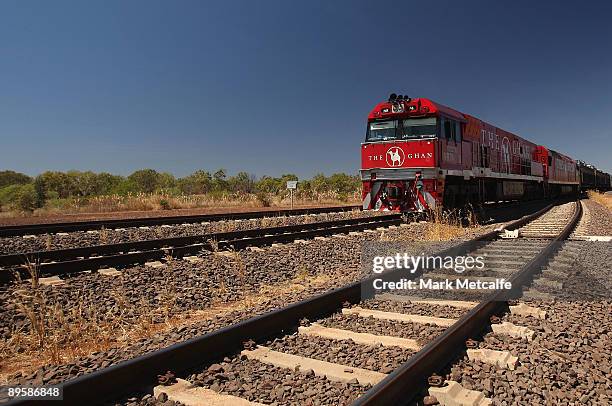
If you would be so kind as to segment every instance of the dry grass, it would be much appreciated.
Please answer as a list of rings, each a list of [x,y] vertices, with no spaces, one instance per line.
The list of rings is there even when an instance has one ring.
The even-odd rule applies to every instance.
[[[272,286],[264,285],[255,292],[249,292],[245,289],[239,299],[230,301],[217,298],[206,309],[177,312],[176,303],[179,296],[173,281],[172,271],[168,270],[165,287],[159,295],[161,305],[156,306],[144,299],[131,303],[122,284],[112,290],[112,296],[116,303],[115,309],[119,309],[119,315],[107,306],[97,306],[80,302],[67,309],[56,299],[52,289],[36,286],[25,285],[16,291],[11,303],[29,322],[32,327],[16,329],[9,340],[0,342],[0,383],[7,382],[8,377],[18,372],[30,374],[43,365],[69,363],[92,353],[127,346],[138,340],[180,327],[250,309],[261,304],[269,303],[271,299],[301,292],[311,288],[326,288],[336,279],[327,273],[311,276],[300,271],[294,279]],[[240,259],[236,263],[236,275],[244,274]],[[135,319],[128,314],[137,308],[139,316]]]
[[[40,286],[25,285],[14,291],[9,305],[28,322],[19,328],[14,327],[10,339],[0,343],[0,378],[5,377],[17,371],[32,371],[43,365],[72,362],[80,357],[100,351],[105,351],[113,347],[126,345],[144,337],[149,337],[159,331],[165,329],[175,313],[177,296],[172,274],[169,272],[159,298],[160,307],[144,299],[130,303],[123,284],[110,292],[117,306],[112,307],[80,301],[67,308],[58,298],[53,289]]]
[[[163,194],[140,194],[98,196],[85,199],[76,198],[63,200],[59,203],[54,205],[48,204],[44,208],[38,209],[31,213],[27,212],[0,211],[0,217],[45,217],[69,214],[98,213],[104,213],[130,211],[146,211],[176,209],[194,209],[205,208],[218,209],[218,207],[247,209],[267,207],[287,207],[291,202],[284,196],[270,196],[265,205],[256,194],[213,194],[174,196]],[[332,192],[328,192],[310,197],[295,198],[293,203],[297,206],[316,205],[336,205],[352,204],[360,202],[357,195],[347,200]]]
[[[455,211],[444,211],[437,207],[431,214],[429,221],[425,224],[425,240],[432,241],[449,241],[464,236],[470,228],[473,228],[478,226],[474,213],[470,210],[466,213],[462,213]],[[464,220],[461,218],[467,218],[467,224],[464,224]]]
[[[103,225],[102,227],[99,234],[99,242],[101,245],[105,245],[108,244],[109,236],[108,231]]]
[[[605,207],[609,210],[612,211],[612,194],[606,194],[593,191],[588,191],[587,194],[588,194],[588,198],[596,202]]]

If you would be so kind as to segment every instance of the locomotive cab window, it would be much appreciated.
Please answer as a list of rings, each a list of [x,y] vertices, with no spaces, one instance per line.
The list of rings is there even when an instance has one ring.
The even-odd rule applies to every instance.
[[[461,142],[461,123],[459,122],[455,122],[455,141],[457,142]]]
[[[436,119],[432,117],[430,118],[414,118],[399,120],[390,120],[369,122],[365,141],[372,142],[392,140],[400,140],[426,138],[435,137],[437,132]]]
[[[451,140],[456,142],[460,140],[460,134],[459,123],[449,119],[444,118],[442,127],[443,137],[450,141]]]
[[[366,140],[369,141],[379,141],[394,140],[398,137],[396,136],[397,128],[397,120],[388,120],[384,121],[374,122],[369,123],[367,131]]]
[[[402,132],[401,138],[406,139],[436,137],[436,119],[432,117],[429,118],[421,118],[405,119],[401,121],[402,127]]]

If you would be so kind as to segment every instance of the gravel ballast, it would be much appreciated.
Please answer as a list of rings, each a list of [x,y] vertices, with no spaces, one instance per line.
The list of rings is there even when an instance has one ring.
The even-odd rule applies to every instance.
[[[296,225],[356,218],[366,218],[380,215],[380,212],[358,211],[327,213],[312,215],[282,216],[253,219],[218,221],[203,224],[199,223],[179,224],[166,226],[162,225],[146,227],[131,227],[120,230],[111,229],[71,232],[69,233],[37,235],[27,238],[20,236],[0,238],[0,255],[8,254],[71,248],[120,243],[125,242],[185,236],[192,236],[220,232],[229,232],[271,227]]]
[[[312,240],[307,244],[289,244],[257,251],[240,251],[240,260],[236,261],[235,257],[217,254],[203,254],[203,263],[193,264],[180,260],[171,261],[166,267],[160,269],[141,266],[124,269],[121,277],[104,277],[95,273],[77,275],[67,279],[65,285],[53,287],[41,286],[48,296],[68,310],[85,304],[109,316],[122,315],[124,329],[133,330],[135,320],[142,320],[143,314],[163,326],[166,318],[189,312],[206,312],[210,305],[236,302],[247,294],[268,289],[261,298],[242,309],[222,311],[220,317],[211,316],[206,320],[181,321],[181,325],[145,338],[134,340],[115,348],[80,357],[73,361],[44,366],[33,372],[13,374],[8,377],[8,382],[25,384],[35,382],[56,383],[138,356],[237,322],[253,316],[346,284],[361,278],[360,257],[362,244],[367,240],[377,240],[409,235],[414,240],[422,239],[423,225],[415,223],[407,227],[324,240]],[[14,336],[14,328],[28,329],[30,323],[10,305],[16,290],[24,288],[25,284],[1,290],[0,332],[6,341]],[[431,250],[440,250],[457,243],[439,242],[427,244],[416,243],[415,252],[421,252],[425,245]],[[295,283],[301,288],[280,292],[271,287],[286,283]],[[224,290],[219,289],[222,280],[225,286]],[[323,278],[323,283],[317,283],[317,278]],[[475,229],[471,233],[482,232]]]
[[[370,386],[363,386],[356,382],[352,383],[333,382],[323,377],[316,376],[312,371],[302,373],[276,367],[260,362],[246,359],[243,355],[230,358],[226,358],[221,362],[210,366],[201,372],[190,375],[187,379],[196,385],[236,396],[249,400],[280,405],[348,405],[361,394],[368,390]]]
[[[612,301],[599,302],[587,302],[531,303],[548,312],[546,320],[506,315],[505,320],[533,329],[537,332],[532,342],[488,333],[480,344],[480,348],[508,351],[519,358],[519,364],[514,372],[463,358],[447,373],[446,378],[458,381],[466,388],[481,391],[497,405],[552,404],[580,404],[599,405],[608,404],[612,401],[611,376],[612,357],[609,348],[612,337]]]
[[[361,317],[357,315],[351,315],[335,314],[327,318],[317,322],[326,327],[343,329],[363,333],[367,333],[413,339],[417,340],[418,344],[425,345],[430,341],[446,329],[443,327],[426,324],[399,322],[376,319],[372,317]]]
[[[351,367],[376,371],[387,374],[391,372],[409,359],[413,352],[403,348],[391,346],[371,346],[358,344],[350,340],[335,340],[312,336],[305,336],[297,334],[292,334],[262,344],[276,351],[307,357]]]

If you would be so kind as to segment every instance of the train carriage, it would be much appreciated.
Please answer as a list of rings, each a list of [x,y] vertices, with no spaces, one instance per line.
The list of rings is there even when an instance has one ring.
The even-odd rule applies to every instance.
[[[592,190],[602,191],[602,192],[611,190],[610,175],[598,169],[593,166],[582,161],[577,161],[577,168],[581,191]]]

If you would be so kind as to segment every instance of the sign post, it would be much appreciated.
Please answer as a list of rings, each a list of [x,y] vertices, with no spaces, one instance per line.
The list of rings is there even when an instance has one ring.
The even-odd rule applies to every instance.
[[[293,211],[294,205],[294,191],[297,187],[297,185],[298,181],[287,181],[287,189],[290,190],[291,202],[291,208]]]

